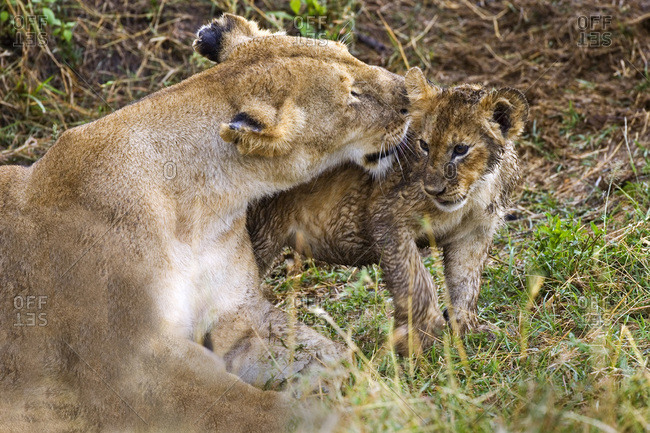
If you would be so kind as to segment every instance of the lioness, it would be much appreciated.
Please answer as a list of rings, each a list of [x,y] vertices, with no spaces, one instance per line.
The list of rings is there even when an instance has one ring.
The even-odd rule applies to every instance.
[[[385,179],[377,180],[359,168],[351,165],[333,170],[306,184],[258,201],[249,207],[247,225],[261,272],[265,273],[283,247],[290,246],[318,260],[338,264],[358,266],[379,263],[395,304],[396,347],[403,355],[409,352],[408,329],[409,317],[417,331],[411,343],[414,350],[431,347],[434,335],[446,324],[437,304],[436,290],[430,273],[423,264],[417,247],[428,246],[431,236],[443,251],[445,280],[459,333],[477,327],[476,309],[483,266],[495,232],[503,220],[519,172],[514,140],[522,133],[528,110],[526,99],[519,91],[507,88],[489,91],[480,87],[466,85],[443,90],[429,85],[419,69],[411,69],[406,76],[406,84],[411,101],[412,131],[418,137],[417,148],[405,152]]]
[[[224,431],[229,432],[280,431],[290,418],[290,401],[282,394],[257,390],[224,370],[223,360],[200,344],[207,329],[216,322],[228,340],[228,319],[244,316],[249,332],[264,333],[269,315],[281,320],[259,293],[258,273],[245,225],[246,207],[251,200],[305,181],[346,160],[365,165],[381,148],[392,149],[402,138],[408,126],[402,112],[408,108],[403,79],[380,68],[368,66],[351,56],[343,45],[334,42],[307,44],[285,35],[264,36],[231,47],[227,36],[258,32],[256,24],[234,15],[225,15],[210,26],[210,45],[230,52],[227,61],[91,123],[65,131],[44,157],[30,167],[0,166],[0,431]]]

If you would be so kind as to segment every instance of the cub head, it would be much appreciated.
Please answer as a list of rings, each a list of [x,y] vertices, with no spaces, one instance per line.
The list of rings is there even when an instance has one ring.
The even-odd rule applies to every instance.
[[[463,85],[447,89],[441,89],[429,84],[419,69],[413,68],[405,77],[408,94],[412,104],[413,129],[419,133],[418,145],[428,156],[424,174],[421,178],[423,189],[431,198],[438,209],[450,212],[460,208],[466,203],[472,191],[498,169],[502,160],[507,154],[516,155],[513,141],[521,135],[528,113],[528,105],[525,97],[520,91],[509,88],[488,90],[476,85]]]
[[[196,52],[220,64],[208,71],[219,71],[223,85],[230,93],[228,98],[233,109],[227,121],[221,123],[220,134],[224,141],[234,144],[242,155],[261,158],[283,158],[290,161],[292,168],[316,173],[340,163],[351,161],[378,172],[389,167],[388,158],[404,140],[408,126],[408,102],[403,78],[381,68],[367,65],[352,56],[343,44],[333,41],[288,36],[259,29],[257,24],[234,15],[226,14],[201,28],[193,45]]]

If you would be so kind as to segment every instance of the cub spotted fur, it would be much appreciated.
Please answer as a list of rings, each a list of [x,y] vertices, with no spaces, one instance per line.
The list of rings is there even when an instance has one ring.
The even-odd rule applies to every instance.
[[[363,164],[366,156],[396,145],[408,125],[398,110],[407,108],[403,78],[360,62],[339,43],[304,44],[289,36],[270,35],[243,42],[229,41],[228,34],[256,33],[257,25],[237,16],[225,15],[209,28],[210,44],[229,53],[228,58],[220,64],[95,121],[64,132],[43,158],[30,167],[0,166],[0,431],[184,431],[263,432],[282,431],[291,417],[293,403],[283,394],[256,389],[225,370],[221,354],[245,335],[267,336],[270,322],[286,324],[289,320],[264,299],[259,290],[258,272],[245,223],[247,204],[257,198],[301,183],[346,160]],[[303,326],[303,334],[323,352],[339,350],[332,342]],[[17,314],[45,313],[46,326],[19,326]],[[214,353],[202,347],[204,333],[215,328]]]
[[[517,90],[506,88],[490,91],[477,86],[466,85],[443,90],[429,85],[420,71],[416,68],[407,74],[406,83],[411,101],[412,130],[417,137],[417,149],[405,152],[385,179],[378,180],[353,165],[335,169],[306,184],[257,202],[249,208],[247,224],[261,272],[265,272],[283,247],[290,246],[316,259],[330,263],[356,266],[380,263],[386,283],[395,303],[395,324],[398,348],[401,353],[408,353],[408,320],[418,331],[412,338],[413,348],[428,348],[445,322],[438,307],[433,279],[421,261],[418,246],[428,246],[431,235],[443,253],[445,279],[451,302],[449,307],[461,333],[477,326],[476,311],[482,270],[495,232],[503,220],[518,173],[518,164],[514,141],[522,132],[528,109],[525,97]]]

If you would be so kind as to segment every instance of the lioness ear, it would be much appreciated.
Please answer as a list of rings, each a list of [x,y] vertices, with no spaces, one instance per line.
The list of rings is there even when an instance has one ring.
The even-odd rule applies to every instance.
[[[528,103],[523,93],[518,90],[511,88],[503,88],[489,93],[482,102],[485,106],[488,113],[492,113],[490,120],[498,124],[501,133],[506,140],[514,140],[522,133],[528,116]]]
[[[405,85],[410,103],[413,104],[435,96],[440,92],[440,89],[430,84],[419,67],[413,67],[406,72],[405,79]]]
[[[229,123],[223,123],[220,128],[220,135],[223,140],[235,144],[242,155],[273,157],[287,154],[291,149],[291,141],[303,131],[305,115],[288,99],[279,110],[269,105],[260,102],[246,106],[231,119]]]
[[[210,24],[202,26],[197,33],[197,37],[193,43],[193,49],[199,54],[212,61],[219,63],[225,61],[235,48],[237,46],[254,38],[268,36],[273,33],[259,28],[256,22],[247,20],[245,18],[235,15],[226,13],[220,17],[213,20]],[[284,34],[283,31],[278,34]]]

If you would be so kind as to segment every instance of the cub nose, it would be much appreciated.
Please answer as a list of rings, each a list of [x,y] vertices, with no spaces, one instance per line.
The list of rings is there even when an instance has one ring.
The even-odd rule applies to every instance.
[[[433,186],[428,185],[424,187],[424,188],[427,193],[433,196],[439,196],[443,194],[446,190],[446,186],[439,187],[437,188]]]

